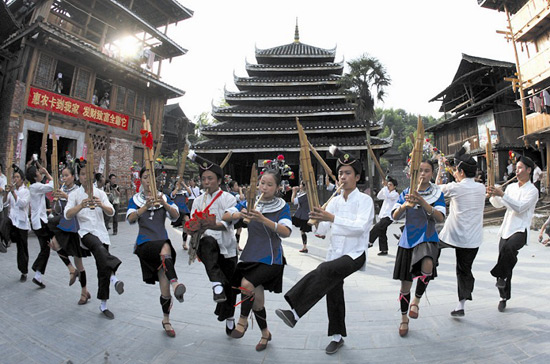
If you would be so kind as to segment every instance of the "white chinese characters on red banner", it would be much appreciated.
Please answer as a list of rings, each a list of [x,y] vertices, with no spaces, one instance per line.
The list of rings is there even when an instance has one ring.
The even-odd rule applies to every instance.
[[[52,112],[83,119],[90,121],[125,130],[128,130],[129,119],[128,115],[126,115],[99,107],[92,104],[85,103],[68,97],[44,90],[31,87],[27,106]]]

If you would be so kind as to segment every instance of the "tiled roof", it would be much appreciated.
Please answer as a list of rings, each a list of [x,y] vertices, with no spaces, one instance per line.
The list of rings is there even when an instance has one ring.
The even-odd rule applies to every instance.
[[[254,91],[232,92],[226,91],[224,98],[227,99],[247,100],[252,99],[262,99],[266,98],[271,99],[279,99],[320,98],[318,99],[327,98],[333,99],[336,98],[344,98],[350,93],[343,91],[336,90],[320,91],[307,91],[297,90],[295,91],[276,91],[270,92]]]
[[[353,114],[355,110],[355,105],[348,103],[343,103],[339,104],[328,105],[296,106],[259,106],[244,106],[242,105],[219,108],[214,107],[212,113],[214,117],[223,115],[232,116],[240,115],[259,116],[287,117],[300,116],[331,114],[338,113]]]
[[[293,76],[271,77],[241,77],[235,76],[234,79],[236,84],[246,85],[263,84],[287,84],[298,83],[302,84],[315,83],[336,83],[342,78],[335,75],[327,75],[325,76]]]
[[[153,1],[149,0],[133,0],[132,11],[133,11],[153,26],[158,27],[164,26],[168,20],[170,24],[187,19],[193,16],[193,11],[183,6],[176,0],[157,0]],[[118,0],[119,3],[124,3],[124,1]],[[158,10],[162,8],[162,12]]]
[[[334,57],[337,48],[329,49],[325,49],[309,45],[299,42],[295,42],[288,44],[267,49],[260,49],[256,48],[256,56],[283,56],[300,57],[304,56],[317,57]]]
[[[270,70],[272,69],[280,71],[281,70],[292,70],[313,69],[317,69],[321,70],[326,69],[343,69],[344,67],[343,62],[338,63],[330,62],[326,62],[322,63],[298,64],[254,64],[246,63],[246,70]]]
[[[197,151],[220,151],[228,150],[248,152],[254,150],[272,150],[298,151],[300,147],[299,139],[297,133],[293,136],[289,136],[274,138],[249,138],[239,139],[233,138],[215,139],[211,139],[200,142],[193,146]],[[366,140],[364,135],[355,136],[351,137],[347,136],[322,136],[308,135],[308,139],[317,150],[327,150],[332,145],[338,145],[345,149],[353,150],[366,148]],[[371,144],[374,149],[387,149],[392,146],[393,140],[371,137]]]
[[[201,130],[201,134],[208,135],[224,135],[264,133],[276,132],[277,133],[295,133],[296,129],[296,122],[288,120],[276,121],[264,121],[260,122],[242,121],[236,121],[217,123]],[[328,133],[365,130],[366,126],[364,122],[358,122],[354,119],[341,119],[339,120],[332,120],[328,122],[324,121],[312,121],[302,120],[301,123],[305,131],[309,133]],[[371,123],[371,131],[378,131],[383,128],[375,123]]]

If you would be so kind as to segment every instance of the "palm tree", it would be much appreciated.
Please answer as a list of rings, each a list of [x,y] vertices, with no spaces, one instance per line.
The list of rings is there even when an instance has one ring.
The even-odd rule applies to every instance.
[[[386,94],[384,89],[391,84],[391,80],[387,73],[385,68],[377,58],[364,54],[361,56],[346,63],[350,71],[343,75],[340,81],[341,87],[346,90],[350,91],[351,100],[357,105],[355,112],[355,117],[357,121],[362,122],[366,125],[366,133],[367,143],[370,143],[370,122],[375,116],[375,101],[382,101]],[[367,176],[371,193],[373,196],[373,182],[370,171],[371,161],[367,151]]]

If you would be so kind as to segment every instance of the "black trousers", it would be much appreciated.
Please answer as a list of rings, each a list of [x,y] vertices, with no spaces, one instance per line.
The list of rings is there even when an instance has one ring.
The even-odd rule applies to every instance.
[[[117,204],[113,204],[114,214],[112,217],[112,221],[113,233],[115,233],[115,235],[118,231],[118,209],[119,205]]]
[[[237,264],[237,256],[229,258],[224,257],[220,252],[218,242],[213,237],[208,236],[201,238],[197,252],[197,256],[201,260],[205,267],[206,272],[211,282],[221,282],[227,298],[226,302],[218,303],[214,312],[218,316],[218,320],[221,321],[234,316],[236,297],[236,291],[232,288],[231,283]]]
[[[18,270],[23,274],[27,274],[28,272],[29,253],[28,250],[28,230],[23,230],[16,227],[12,225],[10,232],[10,239],[16,243],[17,251],[17,262]]]
[[[40,251],[32,266],[32,271],[38,271],[42,274],[45,274],[46,269],[50,254],[50,248],[49,244],[51,239],[52,234],[47,227],[47,224],[41,221],[42,227],[37,230],[33,230],[38,239],[40,247]]]
[[[97,271],[98,285],[98,289],[97,298],[101,300],[105,300],[109,299],[109,293],[110,277],[112,273],[115,273],[121,263],[119,259],[109,253],[108,246],[103,244],[98,237],[88,232],[81,240],[82,244],[91,252],[95,259]]]
[[[520,249],[527,243],[527,231],[515,233],[507,239],[500,239],[499,246],[499,254],[497,263],[491,271],[492,275],[497,278],[502,278],[506,279],[506,284],[505,288],[499,288],[500,297],[504,299],[511,299],[511,282],[513,269],[518,261],[517,256]]]
[[[388,251],[387,229],[393,221],[388,217],[384,217],[371,229],[370,234],[369,241],[371,245],[379,238],[379,247],[380,251]]]
[[[463,248],[455,247],[456,264],[457,287],[459,300],[472,300],[472,293],[474,289],[475,278],[472,273],[472,266],[479,249],[480,248]]]
[[[289,304],[296,312],[301,317],[307,313],[318,301],[326,295],[327,309],[329,322],[328,335],[341,334],[343,337],[347,335],[345,323],[345,306],[343,285],[344,279],[361,268],[365,262],[366,257],[363,253],[359,258],[353,259],[346,255],[331,261],[321,263],[317,268],[306,275],[299,281],[285,294],[285,298]]]

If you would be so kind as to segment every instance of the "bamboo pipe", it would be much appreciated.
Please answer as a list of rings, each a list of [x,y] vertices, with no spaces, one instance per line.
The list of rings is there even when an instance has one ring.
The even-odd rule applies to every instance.
[[[261,201],[264,195],[264,193],[261,193],[259,197],[251,206],[247,206],[247,211],[251,211],[251,210],[255,209],[256,204],[260,201]],[[248,218],[244,218],[243,221],[244,223],[249,224],[251,220]]]
[[[338,195],[342,189],[343,188],[343,184],[342,184],[338,186],[338,187],[328,200],[321,206],[321,207],[324,211],[332,199]],[[318,223],[319,222],[315,219],[312,219],[310,218],[307,223],[310,225],[317,225]]]
[[[308,140],[309,149],[313,154],[321,165],[325,171],[325,173],[329,175],[334,181],[337,181],[337,179],[330,168],[319,154],[315,148],[313,146]]]
[[[233,153],[231,150],[226,156],[222,162],[221,161],[220,168],[221,166],[222,170],[229,161]]]

